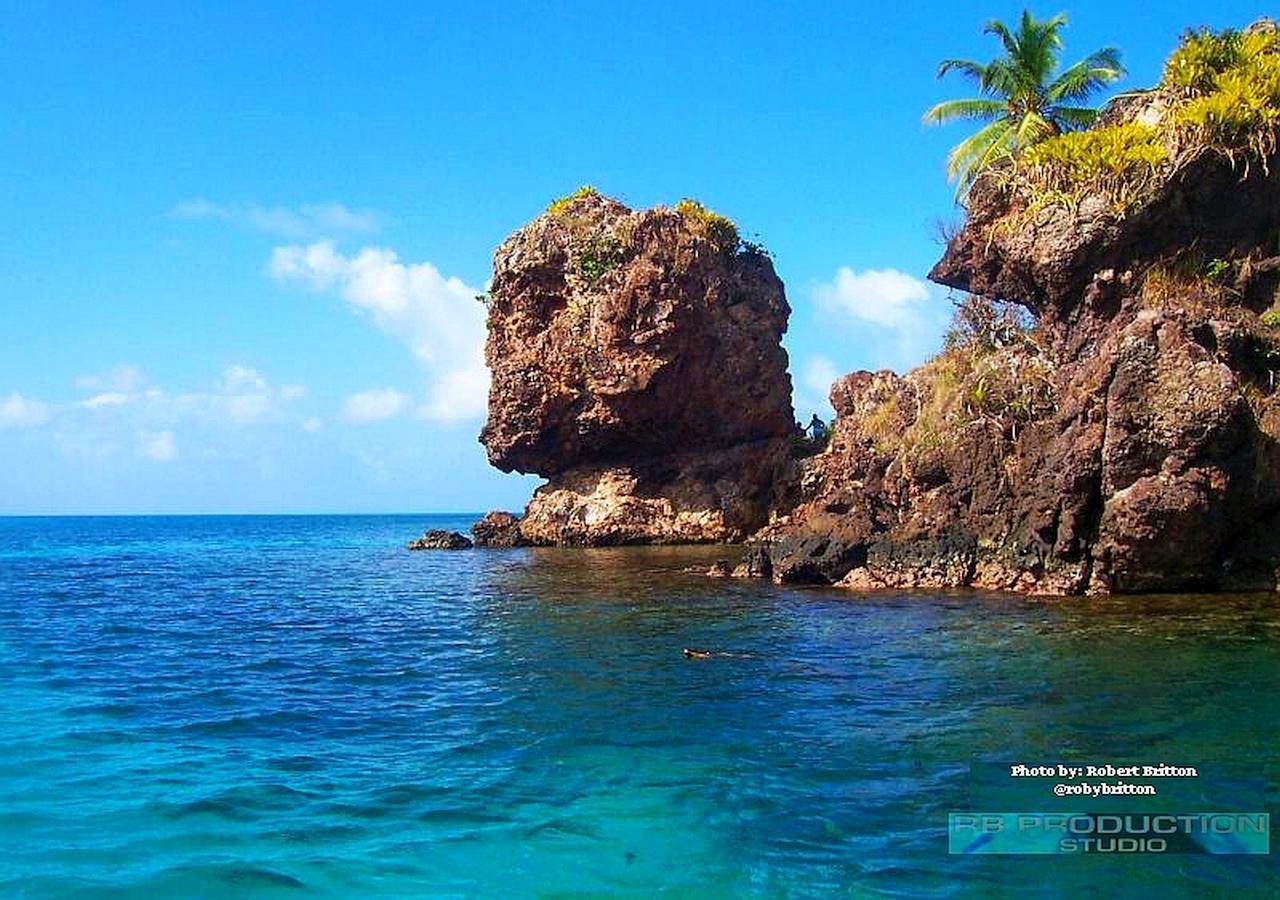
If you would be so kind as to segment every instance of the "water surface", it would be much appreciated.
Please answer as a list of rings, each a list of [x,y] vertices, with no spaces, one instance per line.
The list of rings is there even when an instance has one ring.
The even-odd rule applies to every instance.
[[[865,597],[698,577],[684,572],[724,554],[717,548],[407,553],[402,543],[427,527],[465,528],[469,517],[0,518],[0,897],[203,897],[618,896],[879,897],[1280,896],[1274,857],[968,858],[946,855],[946,812],[967,807],[969,761],[1075,760],[1227,761],[1263,775],[1273,818],[1280,765],[1280,608],[1270,595],[1045,601],[969,594]],[[740,654],[707,660],[685,659],[689,645]]]

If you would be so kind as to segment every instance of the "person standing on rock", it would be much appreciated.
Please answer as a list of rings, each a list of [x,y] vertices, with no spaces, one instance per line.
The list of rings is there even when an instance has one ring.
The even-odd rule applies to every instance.
[[[825,437],[827,428],[825,423],[816,414],[813,414],[810,422],[806,429],[811,440],[816,442]]]

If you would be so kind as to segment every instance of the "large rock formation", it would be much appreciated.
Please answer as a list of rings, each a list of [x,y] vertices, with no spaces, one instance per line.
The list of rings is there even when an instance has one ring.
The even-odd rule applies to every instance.
[[[779,344],[790,314],[782,286],[766,253],[740,240],[733,224],[694,203],[637,212],[587,189],[561,201],[505,241],[496,252],[488,302],[486,360],[492,374],[488,418],[480,438],[496,468],[546,476],[519,524],[521,539],[538,544],[598,544],[723,541],[741,539],[767,522],[777,470],[785,458],[794,427],[786,353]]]
[[[980,178],[967,199],[967,221],[929,277],[943,285],[1019,306],[1036,319],[1028,330],[998,304],[967,300],[946,352],[908,375],[857,372],[836,383],[831,394],[838,417],[829,449],[803,466],[795,510],[759,535],[744,570],[784,581],[836,582],[858,588],[972,586],[1047,593],[1275,588],[1280,555],[1280,401],[1275,392],[1275,370],[1280,367],[1280,168],[1273,125],[1239,145],[1217,144],[1191,129],[1190,89],[1162,88],[1114,106],[1098,127],[1100,139],[1142,142],[1145,163],[1063,187],[1037,193],[1051,173],[1018,163]],[[1090,135],[1072,139],[1087,152]]]

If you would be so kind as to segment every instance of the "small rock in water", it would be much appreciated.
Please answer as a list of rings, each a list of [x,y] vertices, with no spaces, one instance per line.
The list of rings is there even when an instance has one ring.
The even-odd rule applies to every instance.
[[[477,545],[482,547],[507,548],[526,546],[528,542],[520,532],[520,517],[509,512],[491,511],[485,515],[473,525],[471,531]]]
[[[437,529],[426,531],[421,537],[411,541],[407,545],[409,550],[457,550],[468,549],[473,546],[472,541],[461,533]]]

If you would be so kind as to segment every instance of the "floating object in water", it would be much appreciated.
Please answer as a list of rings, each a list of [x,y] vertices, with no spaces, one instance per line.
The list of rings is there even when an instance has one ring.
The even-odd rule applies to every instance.
[[[734,658],[747,659],[754,658],[754,654],[712,650],[686,647],[682,652],[686,658],[697,659],[724,658]]]

